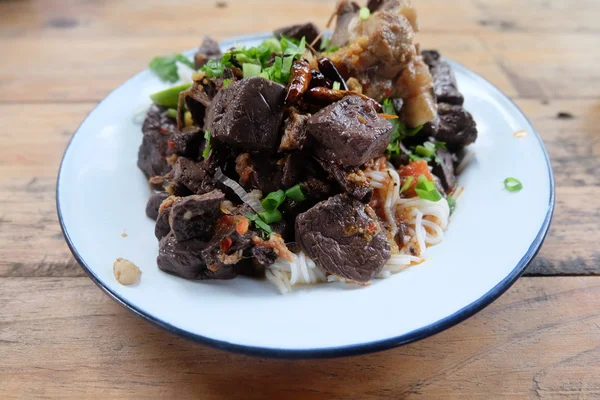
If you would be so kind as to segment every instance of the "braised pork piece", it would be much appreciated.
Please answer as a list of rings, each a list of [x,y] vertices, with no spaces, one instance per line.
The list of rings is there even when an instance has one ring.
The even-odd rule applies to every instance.
[[[405,214],[389,215],[390,192],[383,197],[382,190],[395,190],[400,198],[420,197],[430,202],[443,201],[457,186],[455,170],[465,147],[477,139],[476,121],[463,106],[464,101],[450,65],[435,51],[421,51],[414,37],[419,28],[412,0],[370,0],[365,7],[343,0],[335,8],[336,27],[331,39],[325,38],[312,22],[276,29],[274,36],[257,47],[222,50],[212,39],[206,37],[192,62],[174,56],[154,65],[175,66],[168,70],[154,70],[161,77],[183,63],[194,68],[193,84],[159,93],[142,126],[143,137],[138,156],[138,165],[156,190],[145,207],[147,216],[156,221],[155,234],[159,242],[158,268],[186,279],[231,279],[238,275],[265,276],[275,264],[312,261],[321,276],[364,284],[376,277],[395,253],[411,243]],[[396,182],[384,168],[394,168],[401,180]],[[306,274],[301,282],[310,283],[315,280]]]

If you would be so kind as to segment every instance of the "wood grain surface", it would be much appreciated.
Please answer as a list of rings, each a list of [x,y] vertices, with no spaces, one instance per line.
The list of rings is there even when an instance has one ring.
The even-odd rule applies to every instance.
[[[144,67],[153,56],[196,47],[207,33],[218,39],[241,34],[268,31],[282,25],[310,20],[323,27],[335,3],[331,0],[276,1],[42,0],[0,0],[0,178],[0,378],[0,398],[70,397],[127,398],[141,397],[226,399],[233,398],[497,398],[600,398],[600,276],[600,166],[600,2],[593,0],[416,0],[422,28],[419,39],[424,48],[438,48],[442,53],[481,74],[514,99],[541,133],[552,161],[557,187],[557,208],[547,240],[526,273],[537,277],[523,278],[491,307],[461,325],[418,343],[372,355],[334,360],[306,361],[266,360],[235,355],[189,343],[159,330],[127,313],[95,287],[70,255],[57,222],[54,199],[56,175],[64,149],[82,119],[109,92]]]

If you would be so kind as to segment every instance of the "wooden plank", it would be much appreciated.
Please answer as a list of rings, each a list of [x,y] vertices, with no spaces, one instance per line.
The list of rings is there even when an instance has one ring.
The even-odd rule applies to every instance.
[[[0,132],[0,182],[4,207],[0,214],[0,276],[79,276],[83,274],[74,262],[62,238],[57,220],[54,201],[55,177],[63,151],[72,133],[94,104],[50,104],[0,105],[0,119],[10,128]],[[550,232],[543,248],[528,272],[534,274],[589,274],[600,273],[600,252],[597,247],[600,213],[594,199],[600,198],[600,145],[598,141],[600,125],[600,109],[595,101],[583,100],[553,101],[546,103],[534,100],[521,100],[517,103],[531,119],[544,138],[553,163],[557,187],[557,208]],[[558,119],[559,112],[573,114],[573,119]],[[30,121],[35,114],[35,122]]]
[[[524,278],[496,302],[473,318],[434,337],[403,347],[370,355],[328,360],[280,360],[256,358],[227,353],[191,343],[160,330],[128,313],[107,297],[86,278],[5,278],[1,279],[0,304],[0,398],[80,398],[84,397],[121,398],[162,398],[245,399],[272,398],[309,399],[374,399],[383,397],[398,399],[442,398],[447,399],[513,398],[568,399],[592,399],[600,397],[598,370],[600,359],[600,277]]]

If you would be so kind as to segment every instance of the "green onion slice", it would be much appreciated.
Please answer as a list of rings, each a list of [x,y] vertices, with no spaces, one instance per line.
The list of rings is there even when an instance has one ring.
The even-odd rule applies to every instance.
[[[281,189],[274,192],[269,193],[261,202],[262,205],[265,211],[271,211],[275,210],[282,204],[285,199],[285,192]]]
[[[523,186],[521,182],[517,179],[513,177],[509,177],[504,180],[504,185],[506,189],[510,192],[517,192],[523,189]]]
[[[361,20],[367,20],[370,16],[370,9],[366,7],[361,7],[359,12],[359,16]]]
[[[336,82],[333,83],[332,88],[334,90],[340,90],[341,86],[341,83],[336,81]]]
[[[269,225],[262,220],[257,214],[248,214],[244,216],[250,220],[250,221],[254,222],[255,226],[260,229],[266,234],[269,236],[273,234],[273,232]]]
[[[289,198],[294,201],[299,202],[305,200],[306,198],[303,192],[300,184],[298,184],[290,188],[285,191],[285,196]]]
[[[275,209],[274,210],[261,212],[258,214],[261,219],[266,223],[268,224],[281,221],[282,217],[282,216],[279,210]]]
[[[431,201],[436,202],[443,198],[442,196],[435,186],[435,184],[427,179],[423,174],[418,177],[418,182],[415,187],[415,191],[420,198]]]

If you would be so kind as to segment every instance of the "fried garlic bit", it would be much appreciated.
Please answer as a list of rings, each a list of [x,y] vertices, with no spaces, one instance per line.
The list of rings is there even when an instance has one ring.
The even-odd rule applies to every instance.
[[[134,284],[138,282],[141,276],[141,270],[132,262],[122,258],[117,258],[113,265],[113,269],[114,275],[118,282],[124,285],[130,285]]]

